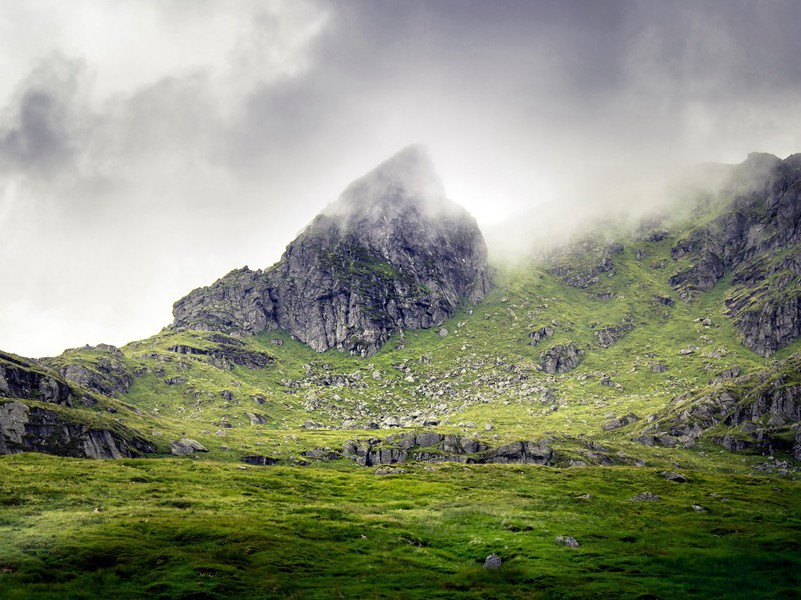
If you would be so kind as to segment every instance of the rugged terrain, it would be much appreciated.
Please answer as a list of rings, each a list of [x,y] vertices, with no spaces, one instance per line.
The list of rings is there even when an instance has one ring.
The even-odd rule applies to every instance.
[[[83,597],[87,588],[97,595],[171,597],[610,597],[798,597],[801,419],[801,156],[750,155],[719,188],[698,190],[676,210],[649,218],[633,229],[605,223],[542,258],[489,269],[482,235],[470,216],[447,200],[424,152],[412,146],[354,183],[289,246],[280,262],[264,271],[238,270],[176,302],[174,324],[154,336],[119,348],[105,345],[73,349],[56,358],[32,359],[0,354],[0,452],[16,454],[2,458],[0,584],[13,597]],[[43,452],[69,457],[126,458],[99,462],[24,453]],[[504,561],[499,570],[481,568],[490,552]]]

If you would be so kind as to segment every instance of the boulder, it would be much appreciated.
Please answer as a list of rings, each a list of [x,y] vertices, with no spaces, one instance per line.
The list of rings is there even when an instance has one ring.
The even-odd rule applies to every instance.
[[[171,453],[177,456],[181,456],[193,454],[195,452],[208,452],[208,450],[197,441],[192,439],[185,438],[179,440],[173,441],[171,445]]]

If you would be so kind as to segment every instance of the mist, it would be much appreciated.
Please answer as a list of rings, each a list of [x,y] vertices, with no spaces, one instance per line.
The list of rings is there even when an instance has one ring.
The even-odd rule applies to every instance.
[[[517,256],[533,244],[566,235],[581,223],[613,214],[645,214],[666,202],[665,182],[693,165],[706,162],[739,163],[753,150],[784,156],[801,150],[801,40],[796,32],[801,6],[797,1],[617,2],[416,1],[366,0],[180,1],[12,0],[0,6],[0,274],[0,348],[29,356],[51,355],[84,343],[123,343],[148,336],[171,321],[171,304],[194,288],[209,283],[235,267],[264,268],[275,262],[293,237],[353,181],[411,142],[426,144],[450,198],[467,208],[479,221],[496,256]]]

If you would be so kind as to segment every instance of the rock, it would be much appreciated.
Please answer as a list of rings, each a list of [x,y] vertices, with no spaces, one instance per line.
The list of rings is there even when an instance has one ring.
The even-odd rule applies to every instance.
[[[405,470],[401,468],[385,467],[380,467],[374,471],[374,475],[392,475],[401,474],[405,473]]]
[[[273,458],[261,455],[255,455],[253,456],[246,456],[242,458],[242,461],[249,464],[259,466],[271,466],[276,464],[277,460]]]
[[[635,501],[660,501],[661,497],[657,495],[647,491],[639,494],[629,499]]]
[[[608,431],[617,429],[638,421],[639,419],[636,414],[630,413],[625,416],[618,419],[613,419],[608,422],[602,426],[602,429]]]
[[[534,346],[538,345],[540,341],[541,341],[547,337],[552,337],[554,333],[554,329],[549,326],[545,326],[529,333],[529,345]]]
[[[88,389],[107,396],[116,397],[127,393],[132,383],[133,378],[126,365],[121,351],[115,347],[104,343],[97,346],[65,351],[60,357],[53,359],[43,359],[43,363],[57,370],[66,380]]]
[[[579,543],[573,536],[567,536],[561,535],[556,538],[556,542],[561,545],[571,548],[576,548],[581,547]]]
[[[208,450],[198,442],[192,439],[185,438],[180,440],[173,441],[171,445],[171,453],[174,455],[181,456],[193,454],[195,452],[208,452]]]
[[[443,327],[438,331],[439,336],[442,337],[446,337],[449,333],[447,328]]]
[[[417,147],[409,147],[352,184],[290,244],[279,262],[267,271],[235,270],[208,287],[196,290],[174,304],[174,328],[213,330],[247,336],[281,327],[319,352],[332,348],[367,356],[378,350],[395,331],[436,327],[454,314],[460,301],[479,302],[490,288],[490,276],[485,243],[474,219],[464,210],[446,199],[440,183],[424,151]]]
[[[618,250],[623,246],[615,243],[608,243],[603,240],[595,238],[587,238],[551,252],[547,259],[550,264],[549,273],[561,278],[571,287],[586,288],[598,283],[602,274],[612,276],[616,273],[612,255],[619,254]]]
[[[284,343],[284,341],[280,339],[274,339],[276,338],[272,339],[271,340],[271,344],[277,346],[282,346]]]
[[[18,401],[0,403],[0,454],[11,454],[21,452],[40,452],[62,456],[101,459],[138,457],[145,453],[152,453],[157,450],[152,443],[146,440],[135,430],[125,427],[119,426],[114,430],[95,427],[67,420],[64,415],[48,410],[31,406]]]
[[[623,326],[612,326],[596,330],[593,332],[601,348],[608,348],[614,344],[634,328],[630,323]]]
[[[553,451],[550,447],[532,442],[514,442],[512,443],[498,447],[489,452],[484,462],[493,463],[515,463],[548,465],[553,455]]]
[[[44,402],[68,406],[72,406],[78,399],[69,386],[60,375],[36,365],[32,362],[0,351],[0,396],[23,399],[34,399]]]
[[[577,348],[573,343],[565,345],[556,345],[543,354],[541,358],[541,366],[544,371],[549,374],[564,373],[576,368],[580,363],[585,351]]]
[[[653,364],[650,368],[650,370],[654,373],[663,373],[667,371],[667,367],[663,364],[657,363],[658,364]]]
[[[671,481],[678,483],[685,483],[689,480],[683,475],[678,473],[672,472],[666,472],[662,474],[666,480]]]
[[[693,511],[701,513],[702,512],[707,512],[707,510],[703,507],[702,506],[697,504],[693,504],[692,507]]]
[[[502,564],[502,560],[496,553],[492,553],[487,556],[484,563],[483,568],[495,570],[500,568]]]
[[[265,424],[267,420],[265,416],[257,413],[249,412],[244,413],[250,421],[251,425],[258,425]]]

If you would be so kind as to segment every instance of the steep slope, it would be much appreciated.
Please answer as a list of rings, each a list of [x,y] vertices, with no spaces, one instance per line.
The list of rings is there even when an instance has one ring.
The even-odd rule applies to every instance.
[[[453,315],[460,301],[479,302],[491,286],[485,244],[474,219],[465,211],[445,198],[444,191],[424,150],[414,145],[402,151],[351,185],[291,243],[278,263],[264,272],[245,269],[232,272],[211,286],[194,291],[174,305],[174,328],[217,330],[246,336],[281,327],[319,352],[332,348],[369,356],[381,347],[392,332],[433,327]]]

